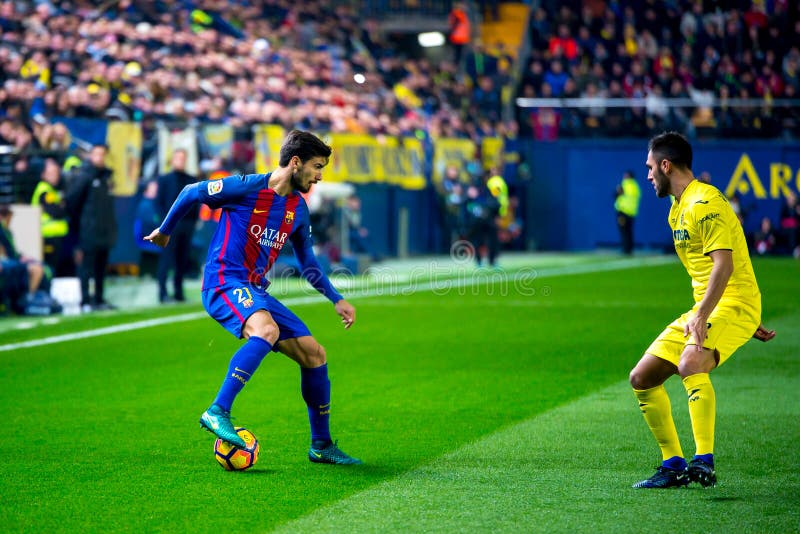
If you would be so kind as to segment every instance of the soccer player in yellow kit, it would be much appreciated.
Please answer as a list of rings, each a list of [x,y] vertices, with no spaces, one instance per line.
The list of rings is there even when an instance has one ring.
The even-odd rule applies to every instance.
[[[765,342],[775,337],[775,332],[766,330],[761,323],[761,297],[749,256],[743,229],[725,196],[716,187],[697,181],[691,171],[692,149],[688,141],[679,133],[667,132],[650,139],[647,160],[648,178],[659,198],[675,196],[669,215],[669,222],[677,254],[692,279],[694,306],[669,325],[656,339],[630,373],[630,381],[645,419],[661,449],[663,461],[653,476],[635,484],[633,488],[661,488],[685,486],[694,481],[705,487],[715,484],[714,456],[715,393],[708,373],[723,363],[752,336]],[[688,395],[688,403],[696,449],[695,457],[686,464],[671,413],[671,404],[663,383],[674,374],[681,376]]]

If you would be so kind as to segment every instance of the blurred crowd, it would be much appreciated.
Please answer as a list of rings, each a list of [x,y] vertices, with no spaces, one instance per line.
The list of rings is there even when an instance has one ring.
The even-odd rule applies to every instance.
[[[755,137],[800,136],[800,109],[796,102],[800,88],[800,9],[794,0],[736,0],[723,2],[712,0],[568,0],[562,1],[542,0],[530,16],[531,56],[521,78],[518,96],[530,98],[583,98],[597,105],[583,108],[518,108],[521,133],[544,140],[578,136],[643,136],[666,129],[678,130],[694,136]],[[605,107],[601,98],[642,98],[639,107]],[[688,99],[688,107],[670,107],[667,99]],[[739,99],[747,105],[732,105],[732,99]],[[784,100],[795,100],[794,106],[781,104]]]
[[[134,2],[130,0],[100,4],[83,0],[51,1],[0,1],[0,66],[0,141],[19,147],[55,148],[64,146],[66,131],[49,126],[54,117],[81,117],[132,120],[151,119],[224,122],[235,126],[268,123],[323,132],[345,132],[410,136],[422,131],[460,137],[494,134],[500,120],[501,72],[462,77],[453,61],[436,62],[409,58],[382,33],[376,20],[359,20],[359,13],[345,3],[320,0],[226,0]],[[507,74],[511,64],[506,61],[501,68]],[[467,116],[482,121],[464,121]]]
[[[15,272],[18,290],[11,307],[47,311],[46,284],[52,274],[79,274],[83,306],[101,309],[109,304],[103,300],[102,277],[111,243],[80,243],[77,227],[87,223],[84,214],[109,202],[88,202],[77,185],[108,173],[99,158],[92,164],[91,150],[77,151],[62,118],[91,118],[140,121],[146,133],[142,156],[156,150],[155,123],[225,123],[235,128],[234,151],[229,167],[252,172],[252,124],[263,123],[323,132],[398,136],[470,138],[479,148],[483,138],[529,136],[542,140],[581,136],[643,136],[670,128],[695,136],[738,137],[800,136],[800,107],[795,105],[800,84],[800,7],[790,0],[533,0],[529,22],[530,58],[516,76],[513,55],[501,45],[485,46],[469,26],[482,15],[496,19],[497,2],[452,2],[447,52],[437,61],[416,57],[350,3],[327,0],[169,0],[93,2],[86,0],[0,0],[0,144],[18,149],[12,164],[19,197],[44,207],[45,262],[42,269],[19,253],[7,230],[0,235],[0,253],[7,279]],[[487,172],[478,159],[447,169],[437,188],[445,245],[464,239],[472,241],[477,260],[493,265],[500,248],[521,248],[522,222],[514,182],[504,183],[499,168]],[[779,221],[764,220],[752,243],[759,253],[800,253],[800,210],[796,199],[789,199]],[[579,98],[591,106],[518,108],[516,120],[504,120],[503,109],[516,79],[518,96],[532,98]],[[378,258],[355,199],[346,204],[349,243],[355,252]],[[182,299],[181,282],[176,278],[174,296],[166,292],[166,264],[158,260],[159,299]],[[139,195],[155,202],[159,190],[151,171]],[[638,106],[610,107],[605,98],[641,98]],[[6,230],[12,213],[2,208],[0,221]],[[141,221],[152,227],[158,214],[154,211]],[[87,289],[88,278],[101,280],[93,293]],[[666,99],[682,99],[686,106],[671,106]]]

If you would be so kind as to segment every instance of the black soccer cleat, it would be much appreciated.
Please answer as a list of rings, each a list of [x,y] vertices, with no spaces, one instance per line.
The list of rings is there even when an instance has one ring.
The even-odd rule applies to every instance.
[[[687,470],[688,476],[691,481],[699,483],[704,487],[715,486],[717,481],[714,466],[700,459],[696,458],[689,462]]]
[[[647,479],[634,484],[632,488],[659,489],[674,487],[684,487],[688,485],[690,481],[686,469],[673,469],[662,466],[658,466],[654,475]]]

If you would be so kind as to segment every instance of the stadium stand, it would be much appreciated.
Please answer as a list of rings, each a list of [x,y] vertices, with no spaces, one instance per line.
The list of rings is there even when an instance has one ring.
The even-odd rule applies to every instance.
[[[729,2],[676,1],[606,2],[600,0],[579,2],[541,2],[530,17],[529,32],[531,51],[518,88],[521,106],[517,108],[522,135],[540,137],[542,108],[548,106],[547,119],[558,123],[558,135],[565,137],[644,135],[665,129],[675,129],[697,137],[799,137],[798,104],[800,49],[796,36],[800,33],[800,17],[797,2],[760,0]],[[547,98],[573,99],[546,103]]]
[[[464,182],[476,181],[494,164],[481,155],[484,140],[499,139],[509,154],[503,154],[512,201],[525,213],[520,184],[530,167],[519,154],[521,142],[582,138],[646,137],[667,128],[682,131],[692,138],[797,138],[800,134],[800,45],[800,7],[785,0],[740,0],[729,2],[683,0],[563,0],[453,2],[426,0],[203,0],[192,2],[174,0],[93,2],[86,0],[57,1],[2,1],[0,8],[0,203],[29,202],[46,157],[63,164],[66,184],[85,144],[74,136],[63,122],[82,119],[138,123],[143,135],[135,195],[137,200],[156,169],[144,166],[159,151],[158,126],[223,124],[234,128],[232,156],[199,172],[254,171],[254,126],[275,125],[324,133],[421,139],[425,152],[425,176],[430,194],[442,196],[433,167],[433,140],[444,138],[474,142],[476,153],[465,157],[460,173]],[[473,32],[458,63],[447,48],[426,54],[408,39],[421,31],[448,31],[448,15],[456,5],[465,7]],[[509,218],[508,229],[524,226],[526,217]],[[445,205],[437,196],[430,205]]]

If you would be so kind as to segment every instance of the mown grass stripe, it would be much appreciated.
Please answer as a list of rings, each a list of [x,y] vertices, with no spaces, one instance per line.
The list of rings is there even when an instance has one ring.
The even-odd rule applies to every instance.
[[[705,532],[794,532],[800,524],[800,509],[796,507],[800,481],[796,466],[796,455],[786,455],[787,448],[800,437],[797,425],[774,425],[776,420],[791,420],[797,413],[796,376],[764,372],[761,361],[773,350],[783,353],[786,347],[763,345],[751,342],[714,379],[718,390],[717,465],[720,481],[716,488],[704,489],[695,484],[684,490],[633,490],[630,484],[651,475],[661,456],[639,413],[626,380],[474,441],[411,471],[277,527],[276,532],[596,532],[641,532],[642,519],[674,532],[687,528]],[[685,454],[694,452],[684,388],[675,377],[667,382]],[[786,335],[796,335],[797,314],[774,323]],[[674,523],[675,517],[684,517],[686,524]],[[772,399],[767,407],[763,402],[764,395]]]
[[[147,328],[201,319],[207,316],[203,311],[183,314],[134,322],[78,332],[46,337],[38,339],[0,345],[0,352],[4,352],[114,334]],[[674,258],[670,256],[656,257],[632,258],[593,264],[580,264],[561,267],[537,269],[533,267],[529,270],[514,273],[510,278],[512,282],[537,280],[541,278],[600,272],[661,265],[674,262]],[[446,291],[454,289],[494,283],[503,276],[503,272],[473,271],[462,277],[415,284],[406,288],[410,292]],[[325,302],[324,298],[318,295],[281,299],[286,306],[295,306]],[[387,292],[382,286],[353,294],[353,298],[370,298],[387,296]],[[400,294],[408,294],[401,287]],[[397,285],[393,284],[392,289],[396,289]]]

